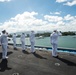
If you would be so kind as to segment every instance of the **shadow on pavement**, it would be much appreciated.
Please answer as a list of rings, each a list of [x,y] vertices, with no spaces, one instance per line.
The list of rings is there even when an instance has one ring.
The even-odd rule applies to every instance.
[[[8,52],[7,51],[7,55],[9,55],[13,53],[12,51]]]
[[[6,70],[10,70],[12,69],[8,67],[8,60],[6,59],[2,59],[1,63],[0,64],[0,72],[4,72]]]
[[[30,54],[30,53],[24,50],[22,52],[25,54]]]
[[[18,49],[17,48],[13,48],[13,50],[18,51]]]
[[[58,57],[57,59],[58,59],[63,62],[70,66],[76,66],[76,63],[73,62],[63,58]]]
[[[34,56],[41,59],[48,59],[44,57],[43,57],[35,52],[36,53],[33,53]]]

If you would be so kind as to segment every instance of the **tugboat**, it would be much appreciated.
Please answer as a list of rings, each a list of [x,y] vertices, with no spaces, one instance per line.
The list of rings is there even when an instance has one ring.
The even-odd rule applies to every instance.
[[[11,38],[8,37],[8,39],[7,37],[8,41],[11,41]]]
[[[37,37],[37,39],[41,39],[45,37],[42,36],[38,36],[40,37]]]

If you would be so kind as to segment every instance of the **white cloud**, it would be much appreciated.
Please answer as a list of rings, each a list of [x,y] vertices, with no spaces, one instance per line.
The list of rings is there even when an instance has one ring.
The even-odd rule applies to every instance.
[[[59,30],[64,31],[76,31],[76,16],[72,16],[69,14],[65,15],[67,16],[62,17],[58,16],[54,16],[46,15],[44,16],[45,20],[49,21],[50,25],[50,27],[48,28],[52,29],[50,28]]]
[[[63,3],[63,5],[71,6],[76,5],[76,0],[56,0],[56,2],[61,3]]]
[[[60,14],[60,12],[55,12],[55,14]]]
[[[66,23],[62,21],[58,21],[56,24],[59,26],[64,26],[65,24]]]
[[[0,2],[10,2],[12,0],[0,0]]]
[[[24,12],[23,14],[19,14],[17,15],[13,18],[11,18],[8,22],[4,22],[3,25],[0,26],[1,29],[2,27],[1,31],[3,29],[7,29],[8,32],[11,32],[9,31],[14,32],[27,31],[33,30],[37,31],[38,30],[42,30],[42,28],[41,27],[47,24],[47,21],[43,21],[42,19],[37,19],[36,16],[37,15],[39,14],[35,12]]]
[[[50,14],[56,15],[60,15],[61,13],[61,11],[57,12],[50,12]]]
[[[33,30],[36,31],[53,31],[55,29],[62,31],[76,31],[76,16],[71,16],[73,15],[67,14],[67,15],[63,17],[59,16],[56,16],[44,15],[44,20],[42,19],[38,19],[37,16],[39,15],[41,15],[36,12],[24,12],[23,14],[19,14],[12,18],[8,21],[3,23],[0,23],[0,31],[3,31],[1,30],[6,29],[8,33],[16,32],[27,31]]]
[[[48,20],[50,22],[57,22],[62,20],[64,18],[57,16],[52,16],[46,15],[44,16],[45,20]]]
[[[68,15],[64,16],[64,19],[67,20],[74,20],[75,18],[75,17],[70,15],[69,13]]]
[[[66,0],[56,0],[56,2],[60,3],[68,1]]]
[[[76,5],[76,0],[73,0],[73,1],[65,3],[64,5],[66,5],[71,6]]]

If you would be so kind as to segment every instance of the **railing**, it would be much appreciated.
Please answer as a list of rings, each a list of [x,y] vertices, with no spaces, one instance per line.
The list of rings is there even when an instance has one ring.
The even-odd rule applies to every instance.
[[[61,51],[61,50],[64,51],[72,52],[76,52],[76,49],[68,48],[66,48],[58,47],[58,50]],[[44,48],[48,50],[51,50],[53,48],[49,47],[37,46],[33,46],[36,48],[40,48],[44,49]],[[25,46],[30,47],[32,45],[27,45]],[[10,45],[14,45],[12,43],[8,43]],[[21,46],[21,44],[17,44],[17,46]]]

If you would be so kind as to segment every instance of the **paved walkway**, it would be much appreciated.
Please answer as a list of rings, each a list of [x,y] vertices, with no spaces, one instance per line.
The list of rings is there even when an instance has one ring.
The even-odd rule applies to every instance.
[[[13,50],[13,47],[11,46],[9,46],[8,53],[8,57],[10,57],[6,60],[2,60],[2,50],[0,46],[0,75],[76,75],[76,55],[65,53],[59,53],[59,57],[57,58],[53,58],[51,55],[51,51],[48,51],[36,50],[36,54],[29,53],[31,52],[29,51],[31,50],[27,49],[27,52],[22,52],[20,47],[19,49],[18,47],[18,50]]]

